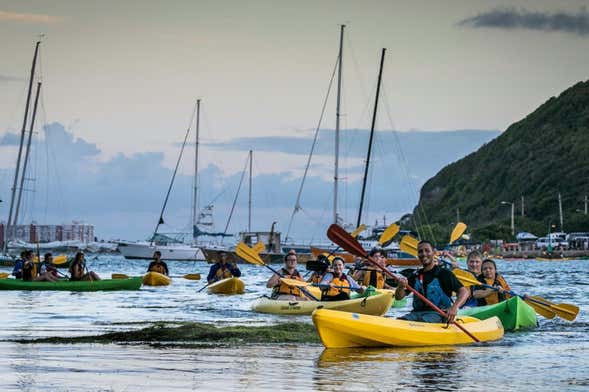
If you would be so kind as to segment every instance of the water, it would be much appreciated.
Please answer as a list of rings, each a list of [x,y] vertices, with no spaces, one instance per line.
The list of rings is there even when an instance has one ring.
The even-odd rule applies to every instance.
[[[69,293],[2,291],[2,316],[0,324],[0,391],[81,391],[266,390],[438,390],[521,390],[530,389],[589,390],[589,304],[587,288],[589,284],[589,261],[546,262],[526,261],[498,261],[498,268],[515,291],[538,295],[554,302],[574,303],[582,309],[576,321],[571,323],[560,319],[546,320],[539,317],[540,326],[532,331],[508,333],[501,342],[472,346],[405,349],[370,349],[324,350],[322,346],[313,344],[287,345],[251,345],[210,348],[157,348],[147,345],[86,344],[18,344],[9,340],[42,337],[91,335],[110,331],[140,328],[153,321],[194,321],[226,325],[260,325],[285,321],[311,322],[309,316],[287,317],[259,314],[250,311],[251,302],[266,292],[265,283],[271,272],[261,266],[241,265],[247,292],[241,296],[217,296],[197,291],[205,282],[176,278],[171,286],[126,292]],[[105,278],[114,272],[138,275],[144,273],[146,261],[128,261],[118,256],[101,256],[88,262],[89,267]],[[201,262],[169,262],[173,277],[198,272],[205,277],[209,266]],[[391,309],[388,316],[405,313],[406,309]]]

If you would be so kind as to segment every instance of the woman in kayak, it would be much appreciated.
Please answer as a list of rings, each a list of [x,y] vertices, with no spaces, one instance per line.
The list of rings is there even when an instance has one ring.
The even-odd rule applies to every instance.
[[[56,279],[60,278],[59,277],[59,273],[56,266],[53,263],[53,258],[52,253],[48,252],[49,253],[45,253],[43,262],[41,264],[40,269],[40,273],[41,275],[47,273],[52,277]]]
[[[488,288],[477,287],[474,291],[473,295],[478,301],[478,306],[491,305],[505,300],[511,297],[505,292],[511,290],[506,281],[498,274],[495,262],[491,259],[485,259],[482,263],[482,274],[478,276],[478,279],[481,283],[496,287],[498,289],[496,290]]]
[[[87,269],[85,262],[85,257],[83,252],[77,252],[73,261],[69,268],[70,280],[73,281],[102,280],[95,272],[91,271],[85,272]]]
[[[241,276],[241,272],[236,263],[237,262],[229,262],[227,259],[228,254],[225,252],[220,252],[219,257],[216,262],[216,263],[212,265],[209,271],[207,278],[207,282],[210,284],[218,281],[224,279]]]
[[[304,279],[297,269],[297,257],[295,252],[292,250],[284,257],[284,267],[279,272],[281,276],[274,274],[267,282],[267,287],[272,289],[272,293],[271,298],[273,299],[291,301],[304,301],[308,299],[303,294],[299,288],[294,286],[290,286],[283,282],[280,278],[295,279],[304,282]]]
[[[344,273],[344,260],[340,257],[335,257],[332,262],[333,272],[326,273],[319,285],[322,290],[321,301],[329,301],[346,300],[350,299],[350,290],[364,292],[366,286],[361,286],[352,278]]]
[[[366,262],[362,267],[354,272],[353,277],[356,281],[361,283],[366,286],[372,286],[378,289],[392,289],[392,287],[386,284],[385,275],[380,268],[373,266],[372,263]],[[377,248],[374,248],[370,251],[369,256],[376,260],[381,267],[386,267],[386,260],[381,249]]]
[[[155,251],[153,255],[153,260],[149,265],[147,271],[148,272],[156,272],[164,275],[169,276],[169,272],[167,264],[163,261],[161,259],[161,252],[159,251]]]
[[[37,274],[37,269],[34,262],[34,256],[32,251],[26,251],[24,258],[24,262],[22,270],[22,277],[23,281],[43,281],[54,282],[58,279],[54,277],[46,271],[38,275]]]

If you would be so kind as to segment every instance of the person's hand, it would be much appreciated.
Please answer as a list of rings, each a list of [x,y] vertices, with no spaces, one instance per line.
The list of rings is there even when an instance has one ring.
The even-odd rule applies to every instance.
[[[403,289],[407,289],[408,285],[408,281],[407,278],[401,276],[401,277],[398,278],[398,287],[402,288]]]
[[[449,323],[455,322],[454,321],[457,314],[458,310],[457,306],[454,305],[448,309],[447,312],[447,319]]]

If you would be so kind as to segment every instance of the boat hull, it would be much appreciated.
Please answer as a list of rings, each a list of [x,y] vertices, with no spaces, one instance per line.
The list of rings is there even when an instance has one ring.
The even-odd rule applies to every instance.
[[[214,263],[220,259],[221,253],[225,254],[228,262],[233,263],[241,263],[242,259],[238,257],[235,251],[229,250],[205,248],[203,246],[202,250],[204,257],[208,263]],[[259,254],[260,258],[267,264],[274,264],[283,263],[284,261],[285,254],[279,253],[271,253],[263,252]],[[297,261],[301,264],[305,264],[309,260],[313,258],[312,254],[297,254]]]
[[[171,278],[163,274],[156,272],[151,271],[145,274],[142,279],[143,284],[149,286],[166,286],[171,284]]]
[[[148,243],[142,243],[120,242],[118,246],[119,252],[127,259],[142,259],[151,260],[155,251],[160,251],[162,255],[161,260],[167,260],[194,261],[199,261],[205,259],[203,254],[199,247],[197,247],[186,245],[151,245]]]
[[[410,347],[471,344],[475,341],[453,324],[448,326],[444,323],[425,323],[352,313],[343,312],[326,309],[317,309],[312,316],[312,320],[325,347],[330,348],[373,347]],[[478,339],[482,342],[498,340],[503,337],[504,330],[500,320],[496,317],[481,321],[475,318],[464,316],[460,318],[465,328]]]
[[[464,308],[459,311],[459,315],[464,315],[474,317],[483,320],[496,316],[500,319],[505,330],[511,331],[528,328],[532,328],[537,326],[537,316],[535,311],[519,297],[513,297],[497,304],[470,308]]]
[[[395,266],[420,266],[421,264],[418,258],[387,258],[385,264]],[[353,264],[355,261],[355,256],[351,254],[347,253],[333,253],[334,256],[340,257],[348,264]],[[311,252],[315,258],[324,253],[333,254],[328,251],[320,248],[311,247]]]
[[[237,277],[231,277],[216,282],[208,286],[208,292],[214,294],[225,294],[229,295],[234,294],[243,294],[245,290],[245,283]]]
[[[109,279],[89,281],[78,281],[60,280],[56,282],[30,282],[17,279],[0,279],[0,290],[17,290],[40,291],[100,291],[123,290],[138,290],[142,283],[142,277],[136,277],[127,279]]]
[[[310,314],[319,307],[327,309],[332,309],[339,310],[343,312],[352,312],[364,314],[379,315],[385,314],[391,307],[394,301],[393,297],[391,293],[380,294],[348,300],[340,301],[294,301],[274,300],[266,297],[262,297],[255,301],[252,306],[252,310],[262,313],[266,313],[286,315],[303,315]]]

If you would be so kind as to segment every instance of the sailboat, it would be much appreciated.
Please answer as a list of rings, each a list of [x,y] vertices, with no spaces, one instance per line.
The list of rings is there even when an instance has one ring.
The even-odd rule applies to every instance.
[[[187,244],[168,235],[158,233],[159,226],[164,223],[163,217],[169,194],[173,184],[176,172],[174,172],[155,231],[149,241],[118,241],[118,251],[127,259],[152,259],[155,251],[160,251],[162,255],[162,260],[170,260],[191,261],[204,260],[204,256],[199,246],[195,243]],[[203,219],[210,213],[212,218],[212,206],[208,206],[208,210],[200,214],[197,212],[197,195],[199,131],[200,115],[200,99],[198,99],[196,106],[196,131],[195,154],[194,183],[192,213],[193,241],[199,236],[198,230],[199,218]],[[179,163],[181,158],[186,139],[177,162]]]

